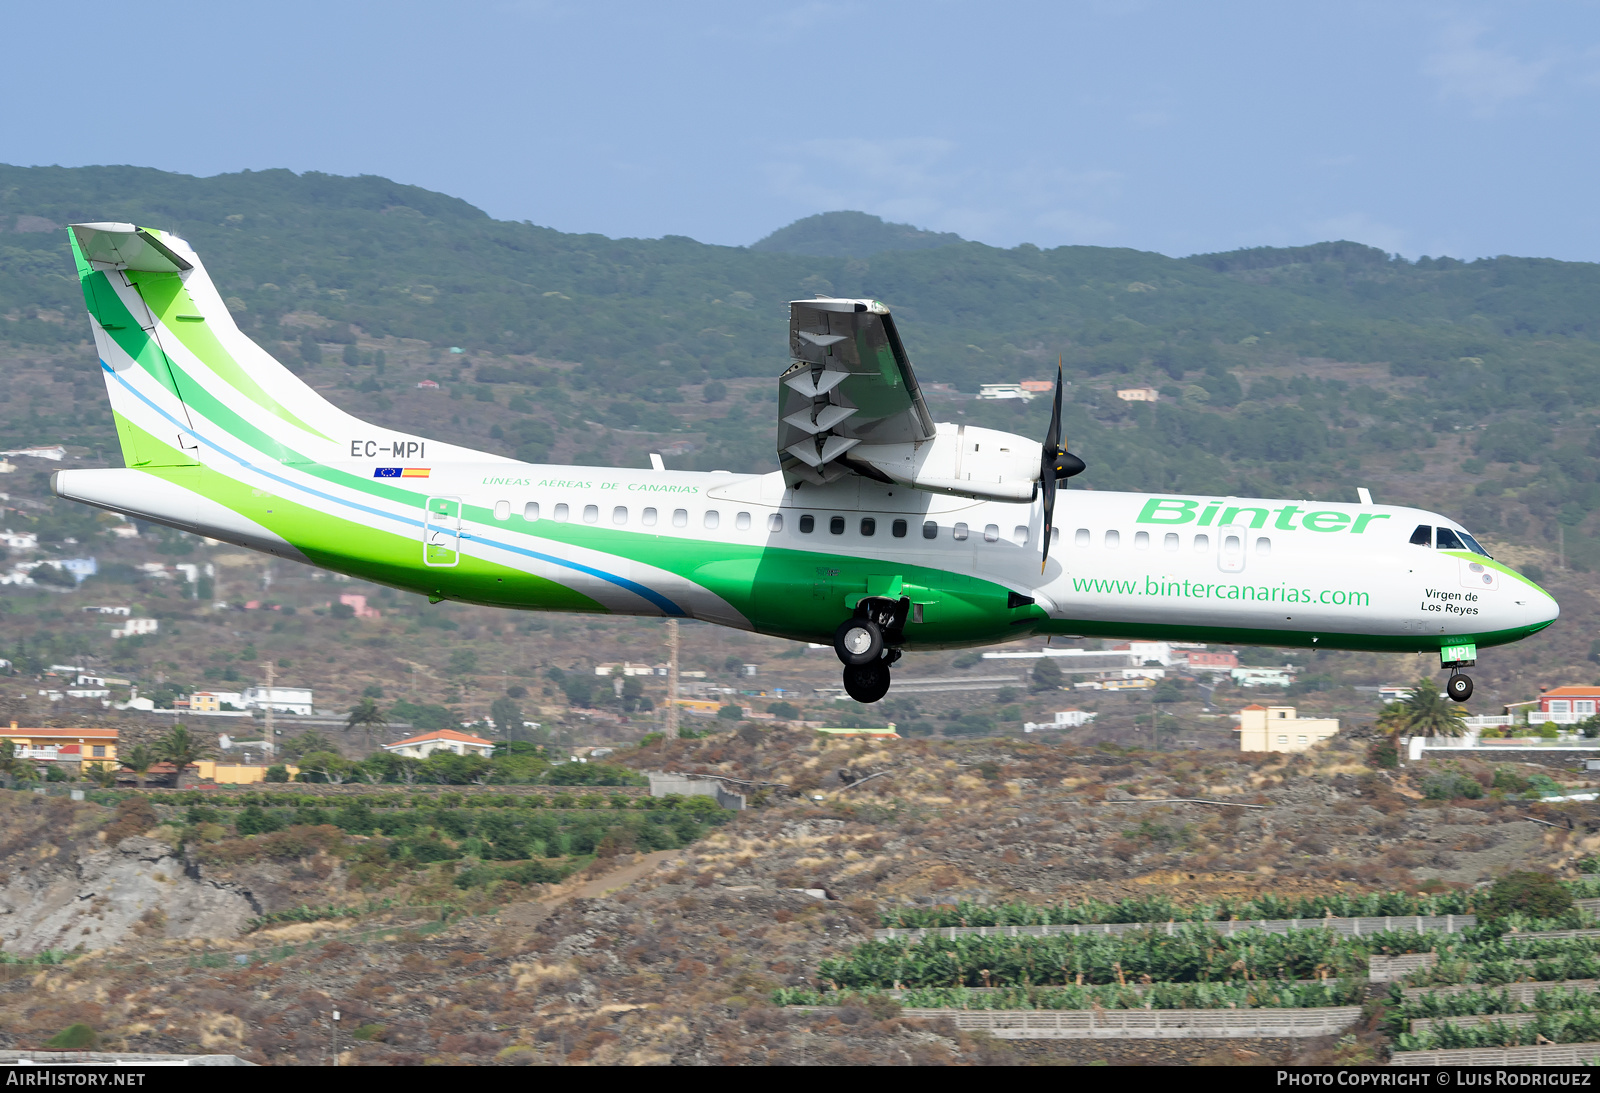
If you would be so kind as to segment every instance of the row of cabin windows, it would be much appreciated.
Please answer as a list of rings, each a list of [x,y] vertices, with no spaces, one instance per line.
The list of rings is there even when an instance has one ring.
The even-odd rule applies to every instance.
[[[1409,540],[1412,545],[1429,546],[1439,549],[1467,550],[1485,557],[1491,557],[1472,536],[1464,531],[1458,532],[1446,527],[1433,528],[1427,525],[1418,525]]]
[[[549,518],[558,523],[569,522],[572,518],[570,505],[559,502],[551,508]],[[878,522],[875,517],[861,517],[858,526],[859,535],[871,538],[876,535]],[[816,529],[816,516],[804,513],[797,520],[798,533],[811,535]],[[614,506],[610,518],[612,525],[623,526],[629,524],[630,514],[627,506]],[[828,518],[828,532],[834,535],[843,535],[847,529],[847,518],[836,515]],[[906,537],[910,528],[906,519],[897,518],[890,521],[890,534],[897,539]],[[640,523],[647,527],[656,526],[661,518],[655,507],[645,507],[640,514]],[[584,523],[594,524],[600,521],[600,506],[591,504],[582,507],[581,518]],[[529,502],[524,506],[523,517],[530,522],[540,520],[543,511],[539,502]],[[720,525],[720,510],[710,509],[703,514],[702,527],[716,530]],[[683,528],[689,525],[688,509],[674,509],[669,520],[673,527]],[[767,531],[780,533],[786,524],[782,512],[767,515]],[[968,540],[971,530],[966,522],[957,522],[951,528],[951,537],[958,541]],[[1026,526],[1017,525],[1011,534],[1011,541],[1020,546],[1027,545],[1030,533]],[[743,531],[753,526],[750,512],[737,512],[734,518],[734,528]],[[987,524],[982,533],[985,542],[997,542],[1002,537],[999,525]],[[496,520],[510,519],[510,502],[500,501],[493,506]],[[922,526],[923,539],[938,538],[939,524],[935,521],[925,521]]]
[[[1239,555],[1244,551],[1243,541],[1239,535],[1229,534],[1222,538],[1222,549],[1225,554]],[[1162,539],[1162,548],[1167,552],[1179,552],[1182,548],[1182,537],[1176,532],[1167,532]],[[1197,534],[1192,537],[1191,548],[1194,553],[1209,553],[1211,542],[1210,536],[1206,534]],[[1074,546],[1085,550],[1091,546],[1093,538],[1090,529],[1080,528],[1074,532]],[[1151,533],[1140,530],[1133,535],[1133,550],[1146,551],[1151,549]],[[1121,533],[1115,529],[1104,532],[1102,542],[1105,549],[1120,549],[1122,541]],[[1256,537],[1253,549],[1258,556],[1270,555],[1273,546],[1269,537]]]

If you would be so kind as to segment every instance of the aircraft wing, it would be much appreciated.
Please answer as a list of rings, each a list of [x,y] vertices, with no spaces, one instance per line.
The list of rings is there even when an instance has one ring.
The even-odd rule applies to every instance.
[[[881,478],[881,474],[850,462],[849,451],[860,444],[920,443],[934,438],[935,428],[888,308],[876,301],[826,298],[790,302],[790,355],[793,362],[780,378],[777,447],[786,481],[791,487],[804,482],[822,484],[855,472]]]

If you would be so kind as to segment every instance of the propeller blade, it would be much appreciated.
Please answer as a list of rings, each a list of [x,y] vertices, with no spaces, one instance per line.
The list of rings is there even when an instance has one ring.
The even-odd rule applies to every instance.
[[[1041,452],[1040,486],[1042,493],[1043,536],[1042,547],[1041,573],[1045,572],[1053,531],[1053,522],[1057,485],[1057,469],[1062,450],[1061,440],[1062,372],[1062,361],[1058,356],[1058,373],[1054,392],[1051,418]]]

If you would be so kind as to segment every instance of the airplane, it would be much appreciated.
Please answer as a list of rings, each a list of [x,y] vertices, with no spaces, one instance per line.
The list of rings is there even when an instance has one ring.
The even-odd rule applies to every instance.
[[[905,651],[980,646],[1048,635],[1439,654],[1450,698],[1467,701],[1478,648],[1518,641],[1553,623],[1560,611],[1550,594],[1488,554],[1457,520],[1404,506],[1300,500],[1074,490],[1057,510],[1058,488],[1086,466],[1062,439],[1060,363],[1050,424],[1042,442],[995,430],[932,420],[889,308],[876,300],[820,297],[790,303],[789,365],[778,378],[777,471],[747,474],[634,468],[531,464],[368,423],[334,406],[239,330],[195,251],[177,235],[124,223],[82,223],[67,228],[126,465],[55,472],[51,487],[62,498],[443,600],[519,609],[685,618],[835,648],[850,697],[874,703],[890,691],[892,667]]]

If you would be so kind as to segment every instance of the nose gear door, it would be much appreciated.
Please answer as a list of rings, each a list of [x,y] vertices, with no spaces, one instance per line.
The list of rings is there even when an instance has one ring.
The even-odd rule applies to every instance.
[[[461,522],[461,500],[456,497],[429,497],[426,502],[426,512],[423,528],[424,564],[433,567],[453,567],[459,564],[460,556]]]

